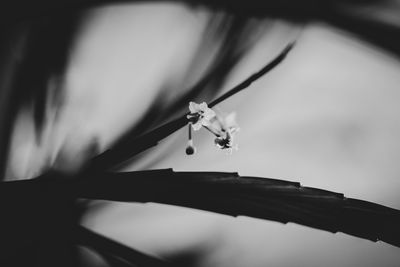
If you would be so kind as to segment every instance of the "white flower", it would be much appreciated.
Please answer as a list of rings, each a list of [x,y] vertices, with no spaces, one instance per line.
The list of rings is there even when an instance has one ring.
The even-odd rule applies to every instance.
[[[208,107],[207,103],[203,102],[200,104],[194,103],[196,102],[190,102],[189,105],[190,114],[186,117],[192,122],[192,126],[195,131],[199,130],[202,126],[206,126],[206,127],[210,125],[213,118],[215,118],[216,114],[212,109],[208,108]]]
[[[217,147],[221,149],[228,149],[231,153],[233,149],[237,149],[237,144],[236,147],[233,143],[234,137],[235,135],[240,129],[236,121],[236,113],[233,112],[223,118],[219,118],[218,120],[220,124],[220,129],[216,132],[217,138],[214,140]]]
[[[194,102],[190,102],[189,105],[190,114],[186,115],[189,121],[189,125],[192,125],[192,128],[196,131],[203,127],[215,135],[216,137],[214,141],[216,146],[221,149],[225,149],[231,152],[238,147],[233,144],[234,136],[239,130],[239,127],[236,121],[236,113],[232,112],[226,116],[224,116],[217,114],[211,109],[208,106],[205,102],[198,104]],[[191,138],[190,129],[189,131],[189,138]]]
[[[232,135],[239,131],[240,129],[236,120],[236,114],[237,113],[233,112],[229,114],[224,118],[223,123],[224,128],[228,130]]]

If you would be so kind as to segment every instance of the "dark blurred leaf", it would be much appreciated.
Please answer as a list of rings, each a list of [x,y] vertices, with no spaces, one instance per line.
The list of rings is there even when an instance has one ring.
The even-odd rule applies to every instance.
[[[310,0],[293,1],[283,0],[249,0],[245,1],[239,0],[163,0],[166,2],[172,2],[185,3],[192,6],[207,6],[212,9],[219,10],[225,10],[234,14],[238,14],[247,16],[270,17],[276,17],[298,22],[304,22],[317,20],[327,22],[359,35],[359,36],[399,55],[400,51],[399,45],[400,41],[398,37],[399,31],[399,23],[396,18],[400,9],[399,0],[387,0],[383,1],[375,0],[330,0],[326,1]],[[7,0],[0,3],[0,22],[7,23],[20,21],[27,18],[36,18],[44,15],[57,14],[74,10],[81,10],[91,7],[107,4],[124,3],[147,2],[153,2],[155,1],[143,0],[132,1],[124,0],[115,1],[105,0],[59,0],[55,1],[45,0],[28,1],[28,0]],[[376,27],[370,27],[373,23]],[[393,43],[398,44],[395,47]]]
[[[0,180],[3,180],[7,161],[10,138],[14,121],[19,104],[20,97],[18,96],[23,93],[19,91],[14,87],[17,74],[17,69],[21,60],[20,56],[26,47],[26,41],[27,31],[24,29],[19,29],[9,28],[5,26],[0,26],[0,105]]]
[[[79,13],[70,14],[66,13],[57,17],[49,16],[43,17],[30,21],[19,21],[15,23],[0,24],[0,131],[0,177],[4,176],[10,138],[16,114],[24,107],[33,107],[33,116],[35,123],[37,141],[40,141],[41,129],[46,119],[46,112],[47,104],[52,104],[55,110],[60,106],[62,97],[61,82],[66,64],[69,56],[69,50],[76,28],[79,23]],[[49,86],[50,78],[54,79],[53,86]]]
[[[62,105],[62,85],[64,72],[70,56],[71,45],[74,40],[74,36],[80,21],[80,13],[64,13],[56,17],[52,16],[46,16],[30,21],[25,21],[19,24],[20,27],[24,27],[27,31],[26,42],[26,46],[21,56],[21,62],[17,69],[17,77],[14,85],[14,89],[22,93],[19,96],[25,105],[29,106],[33,105],[33,112],[36,130],[38,137],[40,136],[41,129],[46,119],[46,109],[49,103],[55,110]]]
[[[292,222],[318,229],[334,232],[342,232],[347,234],[374,241],[381,240],[390,244],[400,247],[400,211],[370,202],[344,197],[343,194],[302,186],[298,183],[266,178],[239,176],[235,173],[205,172],[174,172],[170,169],[138,172],[94,174],[95,179],[82,180],[75,188],[77,197],[118,201],[154,202],[200,209],[235,216],[241,215],[286,223]]]

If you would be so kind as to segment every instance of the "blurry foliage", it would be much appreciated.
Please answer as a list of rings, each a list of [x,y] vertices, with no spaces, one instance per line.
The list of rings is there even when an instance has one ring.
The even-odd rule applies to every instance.
[[[339,231],[375,241],[382,240],[396,246],[400,246],[400,232],[396,227],[400,222],[399,211],[368,202],[346,198],[341,194],[310,188],[301,187],[298,183],[250,177],[240,177],[236,174],[218,173],[175,173],[170,170],[124,173],[108,173],[109,169],[119,165],[130,158],[152,146],[187,123],[185,114],[155,129],[161,120],[158,109],[150,109],[147,115],[118,140],[112,148],[94,158],[81,172],[66,178],[64,174],[50,172],[30,181],[4,182],[0,185],[1,228],[2,233],[0,262],[2,266],[36,266],[62,266],[77,266],[77,244],[86,246],[97,252],[113,266],[171,266],[170,262],[148,256],[83,228],[78,224],[85,207],[76,203],[76,198],[117,200],[122,201],[150,201],[202,209],[232,215],[244,215],[284,222],[294,222],[333,232]],[[62,101],[61,81],[56,81],[50,93],[48,84],[50,76],[61,77],[68,60],[69,49],[74,39],[82,10],[92,6],[110,3],[110,1],[85,0],[73,1],[62,0],[14,1],[7,0],[0,3],[0,133],[0,172],[3,177],[12,123],[18,110],[26,105],[34,105],[34,115],[38,133],[46,118],[45,109],[49,97],[58,104]],[[301,23],[317,20],[326,22],[353,33],[370,42],[398,56],[400,52],[399,21],[386,19],[385,13],[397,13],[399,6],[398,1],[354,0],[332,1],[305,0],[301,1],[256,0],[242,1],[208,0],[182,1],[194,7],[199,5],[231,12],[232,18],[226,22],[229,26],[221,48],[204,77],[197,82],[187,93],[166,109],[170,113],[179,114],[188,101],[206,90],[216,90],[222,84],[232,68],[239,60],[250,44],[243,43],[248,37],[249,30],[247,22],[248,17],[277,17]],[[280,63],[291,49],[287,49],[271,63],[223,96],[210,104],[212,106],[246,87]],[[187,263],[186,258],[174,261],[176,267],[179,261]],[[23,224],[26,220],[32,223],[28,226]],[[138,190],[133,195],[132,188]]]

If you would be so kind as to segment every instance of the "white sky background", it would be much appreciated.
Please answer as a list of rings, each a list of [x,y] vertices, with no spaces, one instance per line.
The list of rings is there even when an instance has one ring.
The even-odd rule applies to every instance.
[[[136,170],[144,168],[173,168],[177,170],[194,170],[237,171],[242,174],[298,181],[305,185],[343,193],[349,197],[363,199],[400,209],[398,190],[400,186],[400,139],[400,89],[400,65],[398,60],[370,45],[361,42],[348,34],[321,24],[309,24],[299,36],[300,29],[286,23],[265,21],[268,29],[263,37],[231,74],[223,90],[227,90],[267,63],[290,41],[298,38],[296,46],[282,65],[246,90],[218,106],[223,112],[236,111],[241,129],[238,138],[240,149],[232,155],[227,155],[214,147],[212,137],[206,132],[195,133],[196,155],[189,157],[185,155],[187,128],[174,134],[127,169]],[[36,175],[62,150],[65,165],[72,165],[81,160],[78,156],[94,135],[98,138],[103,149],[135,121],[139,120],[165,83],[177,84],[176,91],[168,92],[171,96],[181,93],[180,87],[210,15],[206,10],[194,11],[178,5],[155,4],[151,5],[129,5],[101,8],[91,13],[73,49],[65,83],[67,98],[61,119],[48,125],[45,143],[40,147],[35,146],[30,113],[21,113],[15,130],[9,168],[10,178],[28,178]],[[247,218],[233,218],[179,208],[152,204],[133,204],[109,203],[87,216],[85,224],[102,233],[150,254],[168,255],[180,250],[201,248],[205,256],[203,266],[397,266],[400,259],[398,248],[382,243],[374,243],[342,234],[333,234],[292,224],[284,225],[277,223]]]

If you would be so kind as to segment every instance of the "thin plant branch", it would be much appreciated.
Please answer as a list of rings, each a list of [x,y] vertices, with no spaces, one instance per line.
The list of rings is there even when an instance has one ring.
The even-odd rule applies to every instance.
[[[272,70],[283,61],[294,46],[295,42],[291,43],[290,43],[281,51],[279,55],[261,69],[257,72],[253,74],[243,81],[231,89],[227,92],[210,103],[207,105],[211,108],[232,96],[241,91],[247,88],[253,83]]]
[[[125,142],[119,144],[105,151],[94,158],[87,166],[87,172],[105,170],[116,167],[138,154],[158,144],[158,142],[173,133],[187,124],[188,120],[186,117],[188,113],[185,113],[184,115],[153,130],[140,136],[136,136],[131,139],[126,139]],[[259,79],[279,65],[286,57],[293,47],[295,43],[290,43],[270,62],[267,64],[260,70],[253,74],[243,81],[210,103],[209,106],[212,107],[220,103],[228,98],[249,87],[251,84]]]

